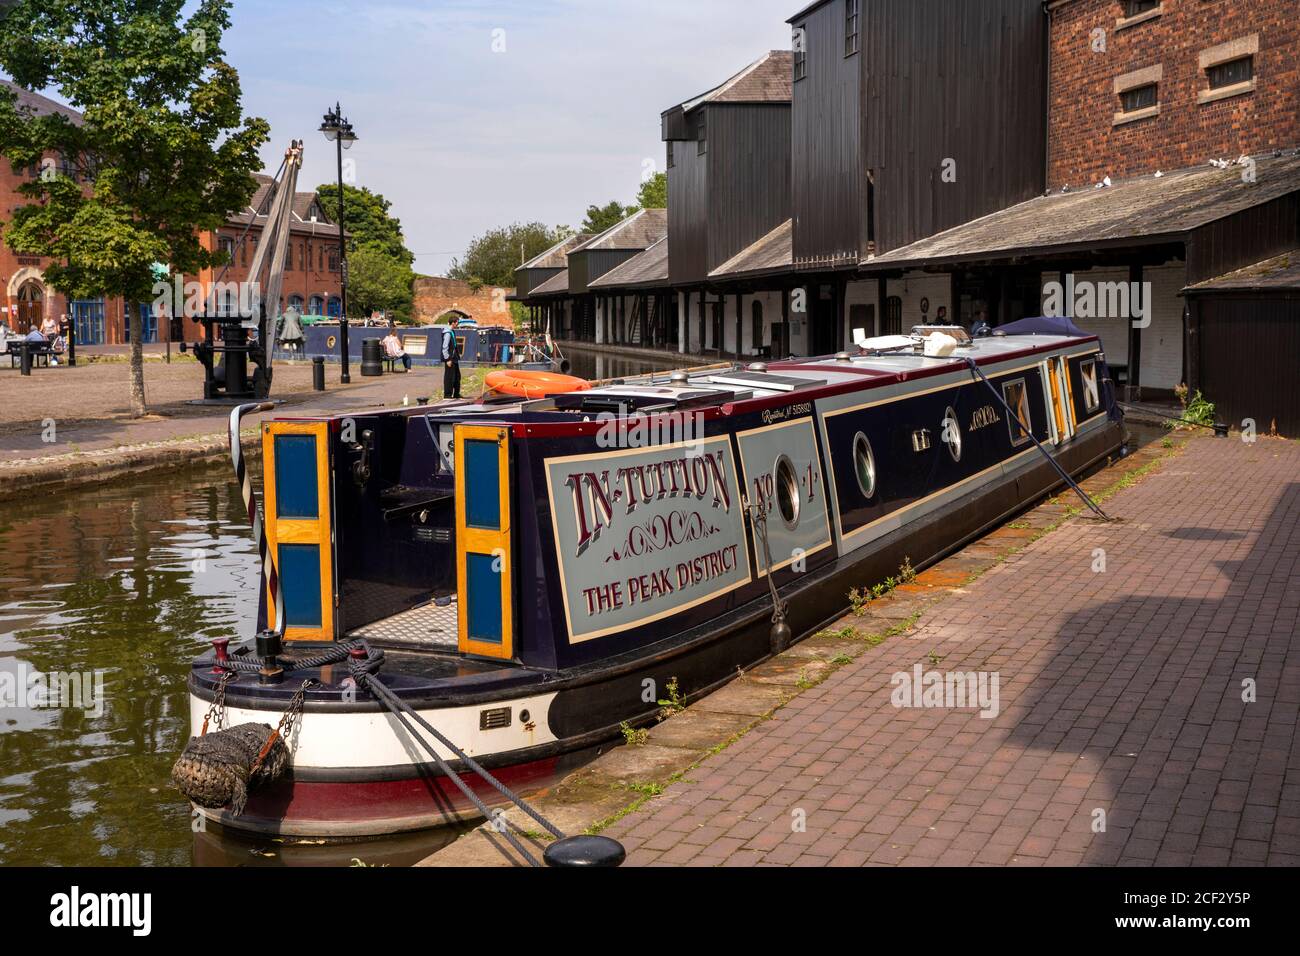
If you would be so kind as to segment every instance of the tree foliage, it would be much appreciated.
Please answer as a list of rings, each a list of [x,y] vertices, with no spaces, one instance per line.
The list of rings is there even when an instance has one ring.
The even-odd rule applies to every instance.
[[[12,90],[0,89],[0,152],[17,168],[40,165],[42,174],[18,187],[26,201],[3,226],[4,241],[16,252],[53,258],[45,279],[70,297],[123,296],[128,302],[152,300],[154,261],[167,262],[177,273],[194,274],[223,257],[201,247],[198,233],[219,228],[232,213],[247,205],[256,187],[253,175],[261,166],[258,149],[269,136],[267,122],[242,116],[239,76],[225,60],[220,40],[230,23],[228,0],[18,0],[0,9],[0,65],[19,86],[38,91],[54,89],[85,117],[79,124],[59,114],[40,116],[18,108]],[[138,415],[145,410],[138,310],[130,309],[133,347],[132,405]]]
[[[587,208],[586,215],[581,227],[581,232],[592,235],[606,231],[639,210],[637,206],[625,206],[617,200],[613,200],[603,206],[591,205]]]
[[[34,116],[17,108],[12,91],[0,91],[0,152],[17,167],[43,163],[42,174],[18,188],[28,201],[3,228],[5,242],[17,252],[52,257],[45,279],[71,297],[123,296],[132,301],[152,300],[152,263],[160,260],[189,275],[213,264],[217,255],[200,246],[199,231],[216,229],[249,201],[256,187],[253,175],[262,165],[257,151],[269,136],[266,121],[242,117],[238,74],[224,61],[220,41],[229,24],[229,0],[202,0],[190,16],[180,21],[182,0],[18,0],[0,19],[0,64],[18,85],[37,91],[52,87],[85,117],[79,125],[60,115]],[[67,158],[67,176],[52,159],[56,156]]]
[[[660,171],[641,183],[637,199],[640,209],[667,208],[668,190],[668,178],[665,172]]]
[[[350,317],[367,318],[375,311],[387,312],[389,319],[405,324],[411,320],[414,273],[409,263],[391,255],[387,249],[375,244],[359,245],[348,255],[348,312]]]
[[[491,286],[513,288],[515,284],[514,271],[524,262],[539,255],[571,234],[571,230],[563,226],[552,228],[537,221],[524,224],[518,223],[491,230],[471,242],[462,259],[453,259],[447,275],[451,278],[466,281],[475,286]]]
[[[392,205],[385,197],[366,188],[344,184],[344,227],[351,235],[354,246],[368,245],[376,247],[391,257],[409,266],[414,262],[414,256],[406,246],[400,220],[389,213]],[[338,204],[338,185],[326,183],[316,187],[323,211],[333,221],[337,222]]]

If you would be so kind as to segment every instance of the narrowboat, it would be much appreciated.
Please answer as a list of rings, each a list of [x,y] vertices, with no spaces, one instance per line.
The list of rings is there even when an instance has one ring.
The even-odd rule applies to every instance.
[[[917,327],[910,334],[857,340],[854,350],[831,356],[729,364],[608,381],[534,398],[494,393],[460,404],[267,421],[262,426],[265,539],[280,585],[261,588],[260,628],[282,619],[284,649],[261,674],[222,665],[231,658],[258,659],[252,641],[203,653],[188,672],[192,733],[199,735],[218,702],[228,726],[247,722],[273,725],[295,705],[288,774],[251,794],[237,815],[228,806],[201,811],[218,825],[263,833],[338,838],[397,833],[465,820],[476,811],[389,708],[355,683],[344,664],[314,665],[322,650],[349,640],[384,652],[381,673],[389,692],[516,791],[552,777],[574,755],[620,739],[620,728],[654,722],[669,694],[688,703],[844,612],[848,590],[932,563],[1124,448],[1125,430],[1099,340],[1062,319],[1036,319],[970,337],[960,328]],[[434,742],[447,767],[465,769],[453,752]]]

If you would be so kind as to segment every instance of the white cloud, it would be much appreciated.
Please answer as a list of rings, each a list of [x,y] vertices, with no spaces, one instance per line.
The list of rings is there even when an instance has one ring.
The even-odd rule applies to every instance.
[[[272,141],[263,152],[272,170],[289,138],[304,138],[308,149],[300,183],[303,189],[335,178],[333,149],[317,131],[321,114],[338,99],[361,137],[348,156],[356,161],[359,183],[386,195],[401,219],[420,272],[439,274],[477,233],[517,219],[576,225],[588,204],[633,199],[647,156],[662,166],[664,150],[659,134],[659,112],[725,79],[768,49],[789,48],[789,29],[784,20],[800,6],[796,0],[550,0],[450,0],[345,4],[302,0],[236,0],[232,28],[223,45],[243,81],[245,110],[272,122]],[[506,53],[491,52],[495,29],[504,30]]]

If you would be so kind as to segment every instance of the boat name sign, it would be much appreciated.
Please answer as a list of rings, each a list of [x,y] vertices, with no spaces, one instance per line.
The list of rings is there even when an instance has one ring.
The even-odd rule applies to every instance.
[[[747,583],[751,578],[733,457],[728,437],[719,437],[650,448],[550,459],[546,462],[548,490],[570,640],[575,643],[645,624],[679,612]]]
[[[972,414],[968,431],[974,431],[984,427],[998,422],[1001,420],[995,408],[991,405],[985,405],[975,410]]]

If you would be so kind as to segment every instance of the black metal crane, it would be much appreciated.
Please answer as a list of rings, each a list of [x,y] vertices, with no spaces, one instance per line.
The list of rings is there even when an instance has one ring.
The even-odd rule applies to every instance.
[[[272,381],[272,358],[275,346],[285,263],[289,244],[293,202],[303,153],[302,140],[294,140],[286,151],[284,161],[263,202],[266,219],[249,268],[246,288],[232,290],[223,288],[229,262],[207,291],[204,315],[196,317],[204,329],[204,340],[189,346],[205,369],[203,400],[216,402],[258,400],[268,397]],[[237,242],[233,253],[238,253],[258,215],[254,216]]]

